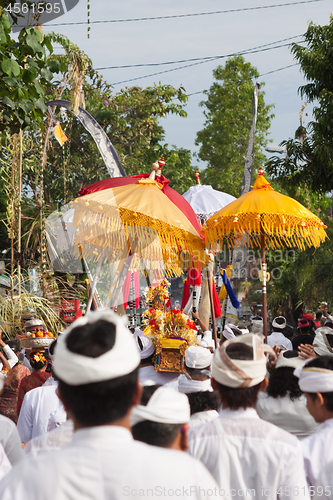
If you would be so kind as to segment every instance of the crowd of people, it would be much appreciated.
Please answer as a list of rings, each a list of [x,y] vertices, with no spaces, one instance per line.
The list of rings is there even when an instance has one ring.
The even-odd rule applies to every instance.
[[[1,352],[0,401],[0,500],[54,500],[146,498],[244,498],[248,499],[333,498],[333,449],[329,440],[333,435],[333,318],[303,314],[298,323],[298,334],[291,338],[286,333],[286,319],[281,316],[273,319],[271,332],[266,341],[261,333],[260,318],[254,319],[251,331],[226,324],[218,347],[214,348],[210,331],[196,315],[201,331],[198,342],[185,350],[183,372],[155,371],[156,358],[154,341],[137,328],[128,329],[127,320],[108,309],[89,313],[77,320],[46,349],[21,350],[16,342],[0,339]],[[24,324],[25,332],[40,328],[40,319],[31,319]]]

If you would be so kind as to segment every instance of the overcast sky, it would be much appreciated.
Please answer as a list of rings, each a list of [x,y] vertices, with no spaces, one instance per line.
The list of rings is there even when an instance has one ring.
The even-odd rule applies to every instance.
[[[51,26],[44,25],[45,33],[52,30],[62,33],[79,46],[92,59],[94,68],[127,65],[156,63],[231,54],[292,37],[298,37],[290,41],[300,42],[302,34],[306,31],[309,21],[322,25],[328,24],[333,10],[332,0],[322,0],[302,3],[295,0],[183,0],[122,0],[118,1],[102,0],[91,0],[91,21],[104,21],[161,16],[168,16],[279,5],[290,3],[295,4],[277,7],[170,19],[92,24],[90,38],[87,39],[87,25]],[[204,99],[203,90],[209,89],[213,81],[212,72],[217,65],[225,62],[224,58],[124,83],[117,83],[191,64],[183,63],[167,65],[100,70],[103,76],[117,91],[126,86],[138,85],[144,87],[157,83],[170,84],[176,87],[183,85],[190,96],[186,109],[188,118],[170,116],[160,122],[166,131],[166,143],[186,148],[194,152],[199,150],[194,143],[197,131],[201,130],[204,122],[203,109],[199,107],[199,102]],[[259,82],[265,82],[266,102],[275,104],[275,116],[270,131],[270,137],[276,145],[292,136],[299,125],[299,113],[303,104],[296,90],[304,82],[298,66],[267,74],[295,63],[288,47],[283,47],[245,55],[245,59],[258,68],[260,75]],[[76,8],[51,23],[74,23],[87,21],[87,0],[80,0]],[[307,106],[308,117],[304,115],[305,123],[311,119],[311,108]],[[274,45],[283,45],[290,42],[286,41]]]

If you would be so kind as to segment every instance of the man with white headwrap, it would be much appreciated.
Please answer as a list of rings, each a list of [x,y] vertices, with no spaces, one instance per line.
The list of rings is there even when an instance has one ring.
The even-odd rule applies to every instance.
[[[306,359],[313,358],[317,356],[328,355],[333,357],[333,333],[332,328],[325,326],[319,328],[315,331],[315,335],[312,345],[304,344],[300,344],[298,348],[299,354],[302,358]]]
[[[207,348],[199,346],[189,346],[185,352],[185,361],[184,366],[186,374],[182,373],[173,381],[167,384],[168,386],[180,391],[179,384],[186,384],[188,380],[190,380],[193,373],[199,372],[203,370],[210,371],[210,366],[213,358],[213,354]],[[210,386],[210,381],[206,382]]]
[[[272,326],[272,333],[267,336],[267,344],[273,348],[276,344],[281,347],[284,347],[289,350],[292,350],[293,348],[291,341],[282,333],[286,327],[286,320],[283,316],[279,316],[273,319]]]
[[[150,385],[144,387],[140,404],[133,407],[130,419],[130,423],[134,439],[156,446],[175,449],[183,451],[187,451],[188,446],[187,439],[187,424],[190,419],[190,406],[187,396],[171,388],[154,385]]]
[[[162,385],[167,384],[177,379],[177,374],[169,372],[160,372],[156,371],[153,364],[153,360],[155,353],[155,348],[153,343],[151,339],[147,336],[140,330],[136,328],[133,334],[137,344],[140,356],[139,380],[143,385],[146,380],[150,380],[158,385]]]
[[[318,424],[322,424],[314,434],[301,441],[304,458],[304,465],[308,484],[313,488],[313,492],[319,493],[319,487],[333,486],[332,478],[328,480],[319,476],[326,465],[333,461],[333,449],[332,445],[333,439],[333,356],[319,356],[308,361],[301,367],[296,369],[294,373],[299,379],[299,385],[301,389],[305,394],[307,401],[307,408]],[[331,488],[330,497],[333,491]],[[321,483],[324,479],[325,484]]]
[[[260,419],[255,409],[258,392],[267,387],[266,370],[266,352],[275,357],[273,349],[262,343],[262,337],[256,334],[247,334],[226,341],[215,351],[212,367],[212,386],[219,392],[222,404],[219,418],[189,431],[189,452],[203,462],[228,496],[265,499],[288,498],[309,498],[303,467],[303,462],[300,444],[297,438],[273,425]]]
[[[153,498],[173,496],[201,499],[211,498],[213,491],[218,491],[217,484],[202,464],[183,452],[155,447],[134,440],[130,431],[130,415],[132,407],[140,401],[142,388],[138,380],[139,354],[135,340],[125,325],[126,318],[118,316],[109,309],[90,313],[75,321],[58,340],[54,361],[54,371],[59,380],[58,393],[69,415],[73,419],[75,429],[73,442],[61,450],[48,455],[42,455],[20,462],[0,483],[0,500],[60,500],[86,499],[93,500],[110,499],[115,500],[140,496]]]

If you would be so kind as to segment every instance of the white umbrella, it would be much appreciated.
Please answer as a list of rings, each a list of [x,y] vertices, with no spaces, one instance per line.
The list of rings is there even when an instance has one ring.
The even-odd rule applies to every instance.
[[[190,187],[189,190],[184,193],[183,196],[191,206],[202,226],[210,216],[211,217],[215,213],[236,199],[235,197],[226,193],[214,189],[209,185],[204,185],[199,184]]]

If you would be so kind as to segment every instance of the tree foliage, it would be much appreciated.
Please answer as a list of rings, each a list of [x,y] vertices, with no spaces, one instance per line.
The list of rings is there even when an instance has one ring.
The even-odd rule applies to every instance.
[[[259,77],[258,71],[241,56],[235,56],[227,61],[224,67],[218,66],[213,72],[215,81],[209,90],[205,92],[207,100],[200,103],[205,109],[204,114],[206,119],[203,130],[197,133],[196,144],[201,145],[199,155],[201,160],[208,162],[208,166],[205,170],[203,178],[204,182],[238,197],[240,193],[250,129],[252,120],[253,80]],[[259,91],[257,131],[256,131],[254,165],[256,169],[263,165],[265,157],[260,151],[265,144],[268,130],[273,116],[270,112],[273,106],[264,104],[264,91]]]
[[[168,85],[156,85],[143,89],[138,87],[126,88],[114,94],[109,86],[105,82],[97,81],[93,84],[85,82],[84,87],[86,109],[98,122],[110,138],[121,160],[127,175],[149,172],[152,163],[164,155],[166,163],[163,174],[170,179],[170,185],[183,193],[193,183],[194,170],[191,164],[191,152],[182,148],[170,147],[164,143],[164,130],[159,123],[159,118],[171,113],[176,113],[181,116],[186,116],[182,105],[188,100],[183,88],[177,89]],[[48,167],[44,179],[47,199],[49,203],[63,203],[77,196],[78,192],[82,187],[103,179],[109,176],[96,145],[90,136],[72,113],[62,113],[59,109],[55,111],[69,140],[62,148],[56,141],[51,141],[48,157]],[[32,171],[27,182],[33,185],[34,179]],[[63,98],[68,97],[68,91],[64,91]]]
[[[43,36],[39,30],[34,28],[24,28],[20,33],[17,41],[10,37],[11,27],[10,22],[6,13],[3,9],[0,13],[0,100],[1,104],[0,117],[0,131],[9,130],[12,134],[29,126],[33,123],[42,127],[46,108],[44,101],[45,88],[50,87],[54,73],[58,73],[60,68],[56,61],[50,58],[53,51],[50,35]]]
[[[267,172],[279,179],[281,183],[297,186],[304,183],[314,191],[327,192],[333,189],[333,16],[331,16],[329,25],[323,26],[310,23],[304,37],[306,47],[293,43],[291,50],[295,58],[300,64],[300,68],[308,82],[299,88],[300,95],[315,104],[313,111],[314,120],[307,126],[307,138],[300,142],[297,133],[295,139],[291,138],[283,142],[287,148],[287,154],[286,158],[272,157],[267,166]]]

